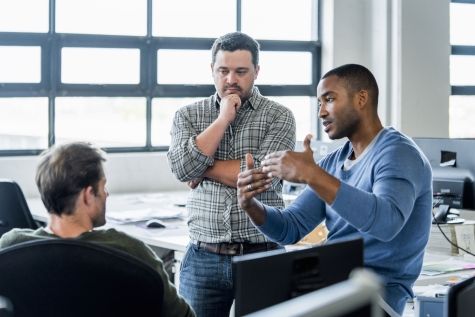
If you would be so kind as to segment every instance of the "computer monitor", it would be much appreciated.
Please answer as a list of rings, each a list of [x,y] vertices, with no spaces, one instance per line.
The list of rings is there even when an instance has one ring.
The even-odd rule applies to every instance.
[[[249,317],[382,317],[386,314],[380,305],[381,301],[381,283],[379,279],[375,274],[363,269],[359,269],[352,272],[350,279],[327,287],[275,305],[265,309],[246,315]]]
[[[415,143],[418,145],[429,160],[433,171],[433,183],[434,195],[440,204],[448,205],[451,207],[475,210],[475,139],[426,138],[414,138]]]
[[[355,268],[363,266],[363,243],[362,239],[334,242],[314,247],[285,252],[277,251],[266,252],[233,257],[233,273],[235,292],[235,316],[242,316],[256,311],[348,279],[350,272]]]
[[[471,277],[471,278],[456,284],[450,287],[448,291],[446,303],[446,317],[471,317],[475,316],[475,277]]]

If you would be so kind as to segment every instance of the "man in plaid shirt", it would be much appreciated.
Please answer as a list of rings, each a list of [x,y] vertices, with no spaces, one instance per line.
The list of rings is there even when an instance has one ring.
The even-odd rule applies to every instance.
[[[189,215],[188,222],[191,242],[183,259],[180,274],[180,292],[199,316],[227,316],[234,298],[232,268],[232,256],[275,249],[278,245],[270,242],[255,228],[237,202],[236,182],[238,173],[246,168],[245,155],[251,152],[257,167],[267,154],[282,150],[293,150],[295,143],[295,120],[291,111],[285,107],[261,95],[253,83],[259,72],[259,44],[245,33],[233,32],[219,38],[213,43],[211,68],[216,90],[215,94],[205,99],[179,109],[175,115],[171,133],[172,138],[168,159],[171,170],[180,181],[187,182],[191,189],[187,204]],[[259,200],[266,204],[283,208],[282,185],[278,179],[273,179],[267,190],[259,195]]]

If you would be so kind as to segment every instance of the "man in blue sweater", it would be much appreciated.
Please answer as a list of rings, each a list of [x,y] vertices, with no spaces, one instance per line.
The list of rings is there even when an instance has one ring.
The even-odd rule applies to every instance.
[[[413,296],[412,287],[421,270],[424,251],[429,235],[431,220],[432,196],[432,173],[427,159],[410,138],[392,128],[383,128],[377,113],[378,87],[375,78],[369,70],[360,65],[348,64],[331,70],[322,77],[317,89],[319,113],[325,131],[332,140],[346,137],[350,140],[316,164],[310,146],[311,134],[304,139],[304,152],[281,151],[267,155],[260,168],[255,169],[251,155],[247,156],[247,170],[238,175],[238,202],[260,231],[273,240],[282,244],[296,243],[324,220],[329,231],[328,240],[333,241],[360,237],[364,239],[364,258],[365,266],[372,269],[380,275],[385,286],[385,300],[399,315],[403,312],[406,300]],[[289,181],[308,184],[306,189],[290,206],[282,210],[261,204],[255,197],[269,188],[273,176]]]

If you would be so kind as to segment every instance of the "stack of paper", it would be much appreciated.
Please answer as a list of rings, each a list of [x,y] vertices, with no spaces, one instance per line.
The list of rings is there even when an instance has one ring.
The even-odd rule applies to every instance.
[[[424,264],[422,270],[421,275],[430,275],[428,276],[436,275],[453,272],[457,271],[470,270],[475,269],[475,263],[460,260],[452,258],[449,258],[446,260],[432,263]]]
[[[152,219],[173,219],[182,217],[182,211],[178,210],[166,209],[160,208],[159,211],[149,208],[143,209],[124,210],[108,211],[107,214],[107,219],[119,223],[129,223],[142,221],[146,221]]]

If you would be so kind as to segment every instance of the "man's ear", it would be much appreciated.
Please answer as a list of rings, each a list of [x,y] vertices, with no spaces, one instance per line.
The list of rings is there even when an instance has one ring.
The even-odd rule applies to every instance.
[[[94,202],[96,195],[92,186],[87,186],[81,191],[83,198],[85,204],[88,205]]]
[[[367,106],[368,106],[369,97],[368,92],[367,90],[360,90],[356,95],[357,100],[359,108],[362,109]]]
[[[255,73],[254,80],[257,79],[260,69],[260,65],[256,65],[255,68]]]

